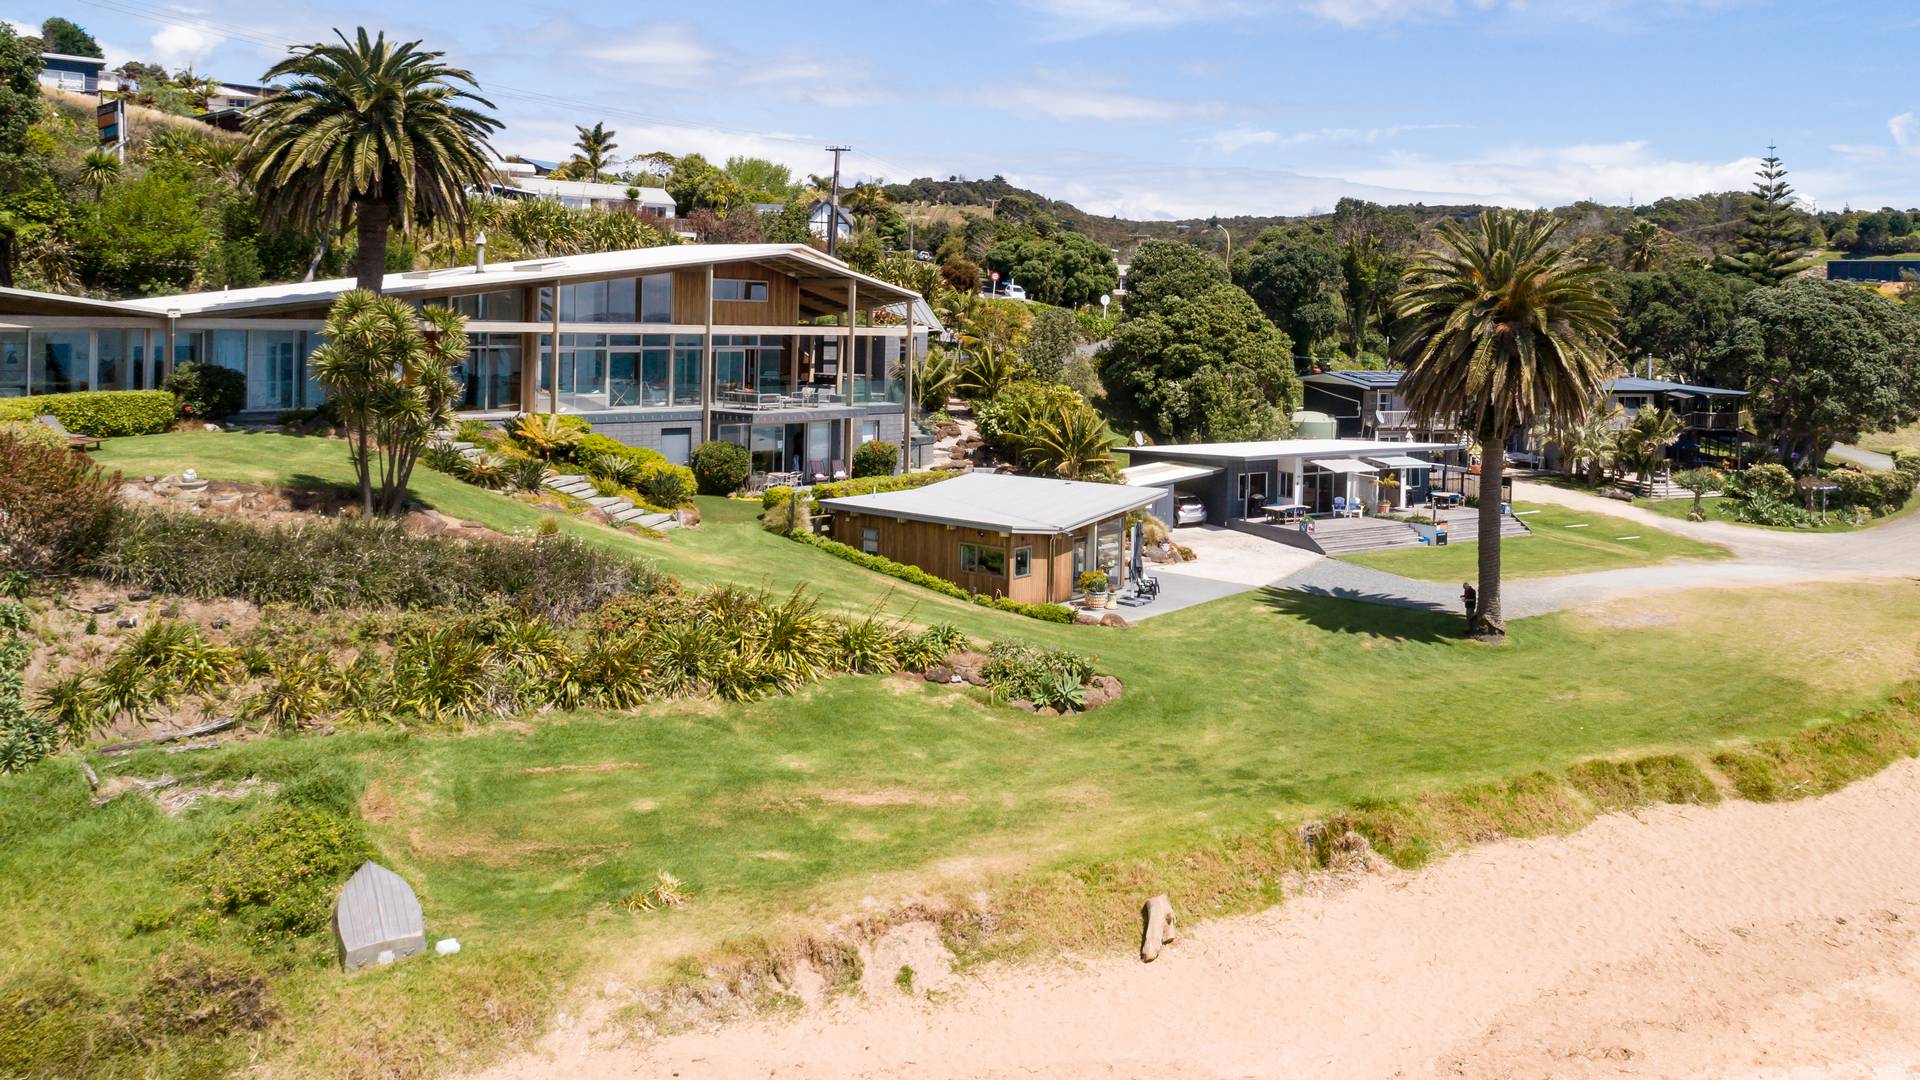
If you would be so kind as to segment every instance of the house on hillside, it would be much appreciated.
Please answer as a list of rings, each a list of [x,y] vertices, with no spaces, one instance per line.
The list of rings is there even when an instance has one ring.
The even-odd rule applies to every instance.
[[[1339,438],[1362,438],[1388,442],[1423,441],[1460,442],[1463,434],[1456,425],[1421,423],[1410,413],[1398,388],[1405,372],[1393,370],[1337,370],[1310,374],[1303,377],[1303,408],[1325,414],[1336,421]]]
[[[614,182],[556,180],[549,177],[533,175],[531,166],[518,163],[505,163],[500,179],[491,187],[491,193],[498,197],[511,199],[546,198],[576,209],[620,210],[665,223],[675,217],[675,202],[663,188]]]
[[[101,91],[119,89],[119,80],[106,72],[107,62],[104,58],[79,56],[52,52],[42,52],[39,81],[42,85],[78,93],[97,94]]]
[[[462,417],[496,420],[535,411],[582,415],[598,431],[632,445],[652,447],[683,464],[698,443],[717,438],[748,448],[761,476],[850,461],[852,448],[875,438],[902,445],[910,422],[909,350],[923,356],[929,333],[941,333],[917,293],[856,272],[806,245],[676,245],[387,275],[384,291],[418,305],[449,306],[467,315],[470,353],[459,371]],[[0,396],[157,386],[176,364],[192,361],[229,368],[245,375],[245,414],[261,418],[319,405],[325,400],[308,363],[330,304],[354,282],[340,279],[112,302],[0,288]]]
[[[1080,573],[1097,569],[1106,571],[1116,591],[1127,582],[1126,516],[1158,499],[1157,491],[1132,486],[988,473],[971,473],[919,488],[822,500],[834,539],[866,552],[919,568],[976,593],[1030,603],[1066,602],[1077,593]]]
[[[814,236],[824,239],[828,236],[829,221],[836,221],[835,229],[839,242],[850,241],[855,230],[854,220],[844,206],[837,209],[828,201],[815,202],[810,212],[809,227]]]

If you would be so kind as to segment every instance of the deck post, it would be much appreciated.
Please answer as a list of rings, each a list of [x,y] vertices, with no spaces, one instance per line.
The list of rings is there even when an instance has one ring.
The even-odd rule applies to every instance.
[[[843,347],[843,356],[840,367],[844,401],[852,405],[853,369],[855,355],[858,297],[858,281],[850,276],[847,280],[847,307],[844,315],[846,330]],[[854,419],[850,416],[843,421],[843,445],[845,449],[847,470],[851,476],[855,441]]]
[[[714,437],[712,420],[715,353],[714,346],[714,283],[713,266],[709,263],[705,270],[705,315],[700,386],[702,416],[700,437],[695,446]]]
[[[550,371],[549,400],[549,414],[558,414],[559,355],[561,346],[561,280],[556,278],[552,285]]]
[[[915,332],[915,301],[909,299],[906,303],[906,334],[903,346],[903,434],[901,448],[901,472],[907,472],[913,469],[912,450],[913,408],[914,404]]]

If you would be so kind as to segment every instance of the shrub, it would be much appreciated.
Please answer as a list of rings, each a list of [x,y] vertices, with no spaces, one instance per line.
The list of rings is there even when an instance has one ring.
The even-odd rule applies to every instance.
[[[0,400],[0,420],[32,420],[41,415],[53,415],[69,432],[105,438],[160,433],[169,430],[176,416],[176,398],[166,390],[100,391],[45,395]]]
[[[1107,592],[1108,576],[1103,570],[1090,570],[1082,573],[1078,576],[1077,583],[1080,590],[1084,593],[1090,594]]]
[[[219,420],[239,412],[244,407],[246,380],[244,373],[230,368],[193,362],[178,364],[162,385],[178,399],[179,416],[199,420]]]
[[[710,495],[730,495],[744,485],[751,471],[751,457],[746,448],[720,440],[711,440],[701,444],[692,454],[691,470],[700,493]]]
[[[959,474],[945,471],[923,471],[830,482],[813,485],[807,489],[808,498],[817,505],[820,500],[851,495],[870,494],[917,488],[950,479]],[[762,509],[770,509],[783,504],[792,494],[793,488],[781,485],[767,488],[762,494]]]
[[[27,712],[24,699],[23,671],[31,656],[32,647],[22,635],[29,623],[26,608],[15,600],[0,601],[0,773],[15,772],[54,753],[58,748],[61,734],[56,726]]]
[[[643,467],[655,464],[667,464],[666,458],[657,451],[642,447],[630,446],[603,434],[588,432],[582,436],[575,452],[575,459],[592,472],[597,461],[610,457],[631,461]]]
[[[517,447],[531,455],[547,461],[571,460],[575,457],[582,439],[590,430],[590,426],[584,419],[571,415],[530,413],[518,416],[506,428],[508,436]]]
[[[501,454],[484,451],[470,456],[461,456],[453,471],[454,475],[470,484],[490,490],[496,490],[506,487],[511,480],[507,459]]]
[[[110,581],[199,598],[235,597],[259,604],[286,603],[309,609],[467,607],[498,598],[524,611],[567,623],[620,592],[657,592],[663,577],[652,565],[625,559],[566,536],[470,542],[410,534],[396,524],[346,519],[265,528],[238,521],[150,510],[126,512],[94,563],[95,572]]]
[[[462,474],[464,463],[464,456],[448,443],[437,443],[427,448],[422,454],[421,462],[431,470],[458,477]]]
[[[669,510],[676,509],[687,504],[695,493],[696,483],[692,470],[684,466],[676,466],[663,462],[644,467],[638,479],[632,486],[652,505]]]
[[[1751,466],[1737,475],[1739,479],[1734,494],[1739,497],[1769,496],[1778,500],[1791,500],[1796,490],[1793,475],[1783,466],[1776,463],[1764,463]]]
[[[258,941],[315,934],[327,925],[335,888],[374,854],[359,820],[328,811],[279,803],[263,812],[222,827],[211,846],[190,868],[191,877],[211,909],[240,920],[249,928],[249,936]]]
[[[116,511],[117,472],[110,477],[89,458],[62,445],[0,431],[0,566],[37,575],[67,571],[95,551],[105,538]]]
[[[537,492],[542,489],[547,471],[547,465],[537,458],[529,457],[511,456],[506,458],[503,467],[508,480],[513,487],[522,491]]]
[[[1065,650],[1045,649],[1019,642],[997,642],[990,646],[988,659],[981,672],[992,689],[1007,696],[1061,709],[1063,700],[1076,708],[1084,704],[1084,697],[1077,694],[1091,679],[1094,673],[1094,659]]]
[[[893,475],[899,458],[899,449],[895,444],[875,439],[862,444],[854,451],[851,464],[851,477],[856,478]]]

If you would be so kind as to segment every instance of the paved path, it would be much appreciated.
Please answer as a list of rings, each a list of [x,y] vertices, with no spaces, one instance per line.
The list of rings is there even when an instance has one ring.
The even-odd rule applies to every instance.
[[[1828,458],[1874,470],[1883,471],[1891,470],[1894,466],[1892,457],[1883,453],[1867,450],[1848,444],[1834,444],[1828,451]]]

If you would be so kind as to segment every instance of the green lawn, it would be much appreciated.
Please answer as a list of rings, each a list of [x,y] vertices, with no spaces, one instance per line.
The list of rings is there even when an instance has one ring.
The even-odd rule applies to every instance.
[[[569,987],[658,978],[684,956],[738,952],[877,905],[984,889],[1005,897],[1052,871],[1105,882],[1092,865],[1197,866],[1177,856],[1365,800],[1402,798],[1628,752],[1698,750],[1801,728],[1883,703],[1913,671],[1920,583],[1684,593],[1517,621],[1504,649],[1461,641],[1459,617],[1271,591],[1250,592],[1118,630],[1051,625],[973,607],[871,574],[757,528],[754,505],[702,499],[705,526],[657,541],[571,521],[584,536],[647,555],[687,579],[815,588],[841,607],[956,622],[980,638],[1022,638],[1091,652],[1127,686],[1121,702],[1082,717],[1042,718],[910,679],[851,676],[753,705],[666,704],[625,715],[544,715],[447,736],[346,731],[328,738],[264,739],[192,757],[193,767],[290,780],[345,767],[368,786],[361,804],[382,859],[417,885],[432,934],[459,936],[464,952],[343,979],[312,961],[276,973],[276,1002],[289,1019],[257,1048],[263,1075],[415,1075],[538,1029]],[[70,758],[0,784],[0,938],[25,945],[0,962],[0,979],[47,980],[54,1001],[119,998],[184,930],[131,933],[135,913],[182,902],[182,865],[241,804],[215,803],[171,819],[136,798],[93,812]],[[101,457],[137,473],[195,466],[211,477],[341,476],[339,443],[236,433],[111,441]],[[1713,553],[1564,535],[1609,531],[1596,525],[1513,542],[1507,550],[1540,573]],[[416,493],[451,513],[511,528],[530,524],[538,510],[422,472]],[[665,868],[688,883],[692,902],[667,913],[634,914],[616,904]],[[1117,875],[1118,923],[1164,881],[1158,870],[1137,885]],[[181,769],[186,758],[146,751],[127,767],[146,776]],[[163,1046],[150,1075],[189,1075],[192,1063]],[[1248,907],[1279,895],[1268,881],[1223,901]],[[1471,544],[1412,555],[1471,559]],[[1059,922],[1093,917],[1086,911],[1048,911]],[[1680,692],[1648,692],[1652,672]],[[1777,646],[1789,634],[1797,644],[1790,664]]]
[[[1862,436],[1858,443],[1860,448],[1881,453],[1888,453],[1897,449],[1909,449],[1920,450],[1920,423],[1891,432],[1874,432]]]
[[[1726,549],[1616,517],[1583,513],[1555,505],[1522,503],[1515,507],[1533,535],[1505,537],[1501,547],[1503,573],[1516,578],[1548,576],[1649,565],[1676,559],[1714,559],[1730,555]],[[1477,542],[1458,543],[1464,529],[1452,531],[1455,542],[1441,548],[1426,546],[1346,556],[1347,561],[1417,579],[1436,581],[1471,580],[1477,571]]]

